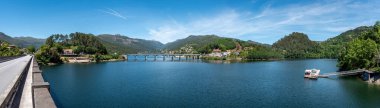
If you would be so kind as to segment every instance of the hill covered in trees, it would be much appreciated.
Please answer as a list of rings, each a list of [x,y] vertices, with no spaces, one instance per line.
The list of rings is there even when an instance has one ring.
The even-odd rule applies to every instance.
[[[160,49],[165,45],[157,41],[148,40],[131,38],[126,36],[118,35],[103,34],[97,36],[104,46],[107,48],[108,52],[113,53],[125,54],[126,53],[146,53],[159,52],[160,50]]]
[[[374,26],[369,28],[369,30],[359,31],[357,32],[359,33],[352,33],[354,38],[346,44],[343,44],[343,46],[338,58],[338,66],[339,66],[341,70],[348,70],[362,68],[369,69],[378,72],[380,72],[379,62],[378,61],[380,57],[379,51],[380,41],[380,23],[378,20]]]
[[[248,47],[258,45],[264,45],[257,42],[251,41],[243,41],[238,39],[223,37],[218,36],[214,35],[191,35],[186,38],[177,40],[176,41],[165,44],[164,48],[162,49],[167,50],[179,50],[184,47],[186,46],[190,46],[191,47],[197,52],[194,53],[209,53],[213,50],[211,49],[219,49],[223,51],[235,49],[237,45],[238,46],[243,47]]]
[[[4,33],[0,32],[0,40],[2,40],[14,45],[19,46],[17,47],[25,48],[29,46],[39,47],[44,44],[45,40],[46,39],[41,39],[30,37],[13,37],[9,36]]]
[[[311,41],[306,34],[297,32],[294,32],[290,34],[279,40],[272,45],[276,50],[280,50],[286,59],[287,58],[316,58],[320,57],[320,48],[318,43],[314,41]]]
[[[195,36],[197,35],[192,35],[183,39],[179,39],[175,41],[165,44],[164,49],[169,50],[177,50],[186,45],[189,45],[196,49],[200,49],[200,48],[205,46],[209,44],[214,42],[215,41],[224,38],[214,35],[201,35]]]
[[[177,40],[173,42],[167,43],[164,48],[164,50],[166,50],[177,51],[173,53],[194,53],[207,54],[211,53],[214,49],[218,49],[223,52],[227,52],[232,53],[226,58],[238,58],[250,60],[279,59],[283,58],[283,57],[280,52],[277,51],[271,48],[271,45],[263,44],[249,40],[245,41],[233,38],[222,37],[214,35],[192,35],[186,38]],[[237,52],[240,55],[236,55]],[[211,58],[214,59],[218,59],[216,58]]]
[[[338,58],[339,54],[343,51],[343,47],[346,46],[347,43],[357,38],[361,35],[371,31],[374,28],[371,26],[362,26],[351,30],[346,31],[342,33],[335,37],[330,38],[325,41],[321,42],[321,46],[322,56],[328,58]]]

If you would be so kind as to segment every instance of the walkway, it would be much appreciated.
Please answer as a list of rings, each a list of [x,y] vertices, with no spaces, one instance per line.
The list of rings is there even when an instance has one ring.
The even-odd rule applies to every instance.
[[[357,70],[344,71],[338,72],[334,72],[326,73],[319,75],[319,77],[323,77],[336,76],[342,76],[353,75],[357,75],[365,72],[368,73],[373,73],[372,71],[361,69],[355,69]]]

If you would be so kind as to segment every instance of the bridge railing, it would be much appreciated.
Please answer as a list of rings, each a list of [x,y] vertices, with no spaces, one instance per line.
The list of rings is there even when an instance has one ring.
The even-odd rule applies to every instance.
[[[42,76],[42,72],[39,68],[39,67],[38,63],[37,63],[35,58],[33,58],[32,83],[32,91],[33,103],[33,107],[38,108],[56,108],[56,106],[54,102],[52,97],[51,96],[49,86],[50,86],[48,82],[45,82]]]

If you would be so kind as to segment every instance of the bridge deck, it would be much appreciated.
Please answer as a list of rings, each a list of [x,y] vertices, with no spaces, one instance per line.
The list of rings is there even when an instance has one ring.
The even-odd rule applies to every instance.
[[[26,67],[31,59],[31,56],[26,56],[22,57],[1,63],[0,64],[0,100],[1,104],[5,101],[11,91],[16,84],[19,79],[19,77],[23,72],[25,68],[21,68],[23,67]]]

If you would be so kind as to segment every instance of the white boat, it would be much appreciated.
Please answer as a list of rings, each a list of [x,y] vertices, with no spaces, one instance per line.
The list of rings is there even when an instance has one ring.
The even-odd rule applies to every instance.
[[[310,78],[314,79],[318,78],[320,71],[321,70],[315,69],[306,69],[305,72],[304,77],[306,78]]]

